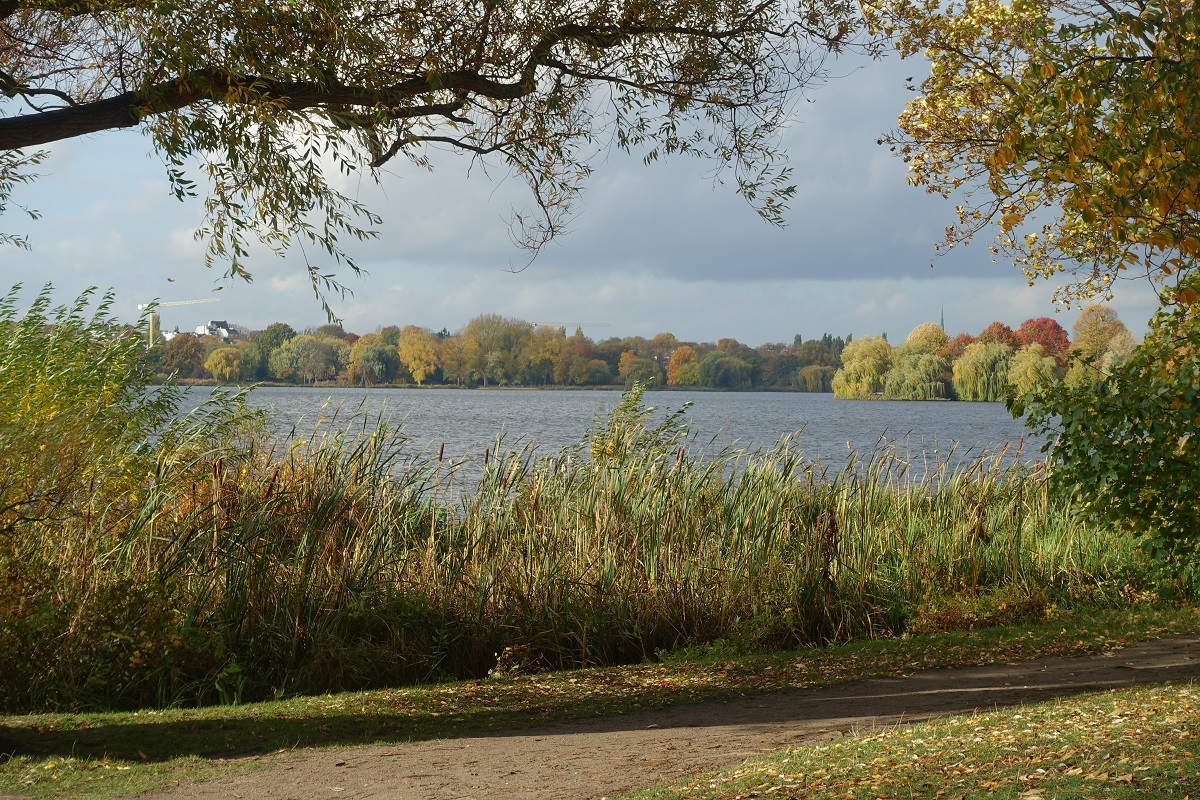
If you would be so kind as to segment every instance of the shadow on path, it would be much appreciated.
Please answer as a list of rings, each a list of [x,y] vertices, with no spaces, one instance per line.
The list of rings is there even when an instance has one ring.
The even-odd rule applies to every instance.
[[[906,677],[859,681],[836,686],[755,696],[726,702],[710,702],[627,715],[581,720],[542,729],[410,744],[298,752],[268,757],[260,769],[228,778],[149,795],[159,799],[253,797],[262,800],[295,800],[326,797],[425,800],[504,797],[519,800],[579,800],[639,788],[737,762],[754,754],[866,729],[1128,686],[1200,678],[1200,637],[1188,636],[1153,641],[1097,655],[975,667],[928,670]]]

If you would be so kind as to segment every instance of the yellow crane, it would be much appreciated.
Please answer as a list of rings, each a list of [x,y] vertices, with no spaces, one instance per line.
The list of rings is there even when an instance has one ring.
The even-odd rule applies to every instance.
[[[181,306],[213,302],[217,302],[222,298],[211,297],[207,298],[140,304],[136,307],[139,312],[149,308],[158,308],[176,306]],[[148,322],[148,346],[153,348],[156,333],[159,327],[159,314],[155,311],[151,311]]]

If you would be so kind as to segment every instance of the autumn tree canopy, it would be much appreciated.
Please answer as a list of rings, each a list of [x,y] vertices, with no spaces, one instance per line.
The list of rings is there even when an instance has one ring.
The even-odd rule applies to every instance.
[[[1066,331],[1057,321],[1048,317],[1039,317],[1026,320],[1015,332],[1020,347],[1026,347],[1031,344],[1036,343],[1041,345],[1047,355],[1053,357],[1060,367],[1065,365],[1070,349],[1070,342]]]
[[[1108,295],[1112,282],[1122,275],[1146,274],[1167,284],[1166,302],[1197,303],[1195,265],[1200,252],[1200,11],[1193,0],[872,0],[866,13],[878,28],[892,34],[902,55],[925,54],[932,68],[899,120],[899,131],[887,139],[909,164],[909,181],[937,195],[964,197],[944,244],[951,247],[994,225],[994,251],[1013,260],[1030,278],[1072,275],[1057,291],[1059,300]]]
[[[1014,350],[1020,347],[1019,339],[1010,326],[998,321],[994,321],[984,328],[976,338],[976,341],[984,343],[1001,343]]]
[[[225,264],[231,275],[246,276],[245,257],[255,239],[281,252],[297,243],[315,245],[330,261],[350,264],[340,241],[371,236],[378,217],[336,187],[331,174],[364,171],[374,175],[396,159],[427,168],[443,153],[460,154],[505,168],[529,183],[533,212],[514,219],[520,242],[534,248],[558,232],[592,166],[611,142],[651,159],[680,152],[715,159],[735,188],[766,218],[777,221],[791,192],[778,138],[798,93],[821,75],[823,56],[849,41],[858,25],[857,5],[846,0],[382,0],[320,0],[274,3],[233,0],[0,0],[0,208],[38,160],[42,145],[117,128],[141,127],[162,157],[175,194],[206,197],[201,235],[208,243],[207,261]],[[334,280],[310,264],[315,284]]]

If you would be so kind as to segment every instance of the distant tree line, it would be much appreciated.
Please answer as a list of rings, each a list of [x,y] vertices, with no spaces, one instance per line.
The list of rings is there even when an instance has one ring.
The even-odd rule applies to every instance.
[[[178,335],[151,348],[148,355],[158,373],[229,383],[263,381],[303,384],[382,385],[395,384],[474,386],[598,386],[643,384],[740,390],[770,389],[831,392],[833,376],[842,364],[840,355],[852,338],[827,334],[807,341],[796,335],[791,343],[768,343],[755,348],[728,337],[713,343],[679,341],[672,333],[661,333],[649,339],[639,336],[592,340],[578,328],[569,335],[564,327],[547,326],[489,313],[473,318],[460,331],[435,331],[417,326],[390,326],[362,335],[346,331],[339,325],[327,325],[298,332],[283,321],[227,340],[212,336]]]
[[[151,348],[148,356],[159,373],[228,383],[266,381],[294,384],[508,386],[598,386],[643,384],[735,390],[785,390],[834,393],[842,398],[1001,400],[1008,392],[1061,378],[1077,386],[1098,378],[1132,351],[1136,341],[1112,309],[1099,305],[1086,308],[1074,326],[1072,339],[1055,320],[1045,317],[1028,320],[1015,330],[995,321],[974,337],[966,333],[951,337],[935,322],[919,324],[900,345],[892,346],[884,335],[858,338],[824,334],[819,338],[749,346],[729,337],[713,343],[686,342],[667,332],[651,337],[611,337],[596,342],[582,333],[493,314],[479,315],[455,332],[394,324],[360,336],[334,324],[298,332],[282,321],[229,340],[180,334]]]
[[[976,336],[961,333],[951,339],[938,323],[928,322],[915,327],[901,345],[893,347],[884,336],[870,336],[852,340],[841,354],[843,365],[832,378],[832,390],[839,398],[856,399],[997,401],[1061,379],[1073,387],[1095,383],[1131,354],[1138,344],[1113,309],[1099,304],[1085,307],[1074,325],[1071,338],[1058,322],[1045,316],[1028,320],[1015,330],[1000,322],[991,323]]]

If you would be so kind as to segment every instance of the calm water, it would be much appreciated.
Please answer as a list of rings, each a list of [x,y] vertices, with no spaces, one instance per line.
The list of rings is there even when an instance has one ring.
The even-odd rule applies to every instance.
[[[648,404],[670,411],[690,400],[693,404],[687,415],[699,442],[750,449],[772,447],[782,436],[799,431],[798,441],[805,455],[832,466],[843,464],[851,447],[868,453],[881,442],[898,444],[911,457],[947,455],[953,447],[956,461],[1008,444],[1022,443],[1025,458],[1038,458],[1041,439],[1034,439],[999,403],[844,401],[827,394],[783,393],[650,392],[645,396]],[[277,428],[285,433],[295,424],[299,433],[308,433],[316,421],[335,412],[344,418],[362,410],[373,417],[381,411],[401,425],[417,446],[444,446],[447,456],[480,456],[503,433],[506,450],[532,442],[547,453],[578,442],[586,435],[598,414],[604,415],[621,400],[616,391],[554,391],[520,390],[260,388],[251,392],[251,403],[274,412]],[[208,389],[194,388],[191,394],[196,403],[208,395]]]

